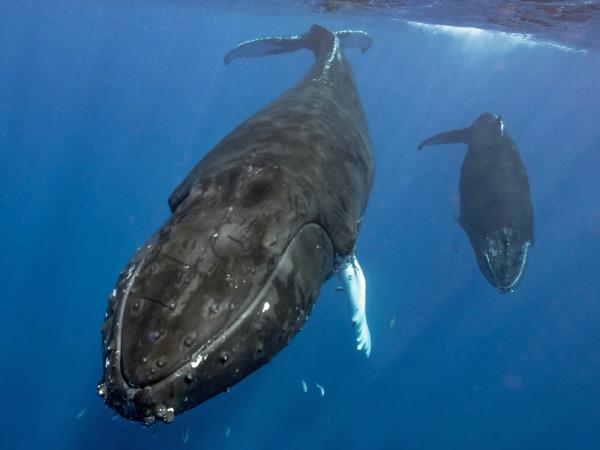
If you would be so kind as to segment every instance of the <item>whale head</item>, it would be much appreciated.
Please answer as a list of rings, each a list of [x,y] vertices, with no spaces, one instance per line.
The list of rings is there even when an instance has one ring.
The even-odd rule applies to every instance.
[[[521,239],[516,231],[506,226],[482,239],[475,248],[477,260],[481,271],[489,282],[502,293],[512,292],[519,280],[525,268],[530,241]]]
[[[270,189],[278,175],[275,168],[266,167],[256,171],[226,172],[197,187],[159,230],[135,254],[121,275],[111,296],[102,330],[104,371],[97,390],[105,402],[125,418],[149,424],[158,420],[169,422],[178,414],[224,391],[270,360],[302,327],[315,302],[321,284],[332,270],[334,250],[326,232],[318,224],[306,222],[288,203],[281,200],[289,195],[284,188]]]
[[[504,133],[504,123],[501,115],[497,116],[488,112],[482,114],[476,119],[471,128],[471,138],[474,142],[478,142],[480,144],[491,144],[497,141]]]

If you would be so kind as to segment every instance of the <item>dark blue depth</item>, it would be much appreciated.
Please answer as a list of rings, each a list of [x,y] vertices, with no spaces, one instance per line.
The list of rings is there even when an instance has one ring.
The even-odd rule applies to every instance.
[[[455,34],[374,17],[365,21],[355,15],[255,14],[182,2],[59,0],[55,2],[3,2],[0,29],[0,291],[3,304],[0,355],[1,404],[0,445],[3,449],[326,449],[600,449],[600,280],[597,256],[600,252],[600,54],[582,53],[491,34]],[[167,197],[192,166],[233,127],[299,80],[313,61],[309,52],[243,60],[224,67],[223,55],[241,41],[269,35],[303,33],[316,21],[333,30],[355,28],[371,32],[375,44],[369,52],[348,51],[370,126],[377,163],[376,182],[358,244],[358,254],[367,279],[368,312],[374,348],[369,360],[356,351],[344,294],[335,291],[336,281],[327,282],[305,329],[272,362],[226,393],[183,415],[156,433],[113,416],[94,391],[101,373],[100,328],[108,296],[121,269],[136,248],[168,217]],[[466,147],[458,144],[416,152],[417,143],[437,132],[467,126],[484,110],[502,114],[528,169],[536,220],[536,239],[525,274],[514,295],[498,295],[480,274],[466,236],[456,222],[459,169]],[[323,398],[314,383],[324,386]]]

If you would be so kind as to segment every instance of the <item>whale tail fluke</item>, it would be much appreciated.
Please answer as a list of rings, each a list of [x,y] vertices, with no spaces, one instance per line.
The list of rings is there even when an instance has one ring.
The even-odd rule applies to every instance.
[[[431,137],[422,142],[418,147],[418,150],[421,150],[425,147],[431,145],[448,144],[463,143],[468,144],[470,140],[472,132],[470,127],[465,129],[454,130],[438,134]]]
[[[368,33],[358,30],[345,30],[343,31],[335,32],[335,34],[338,38],[342,48],[359,48],[363,52],[367,51],[371,47],[372,43],[372,39]]]
[[[337,37],[341,47],[344,48],[358,47],[363,52],[369,49],[371,45],[371,38],[366,32],[360,31],[347,30],[333,33],[319,25],[313,25],[307,33],[301,35],[285,37],[272,37],[247,41],[239,45],[226,54],[224,61],[226,65],[237,58],[266,56],[284,53],[294,52],[301,49],[308,49],[312,51],[317,58],[326,52],[330,52]]]

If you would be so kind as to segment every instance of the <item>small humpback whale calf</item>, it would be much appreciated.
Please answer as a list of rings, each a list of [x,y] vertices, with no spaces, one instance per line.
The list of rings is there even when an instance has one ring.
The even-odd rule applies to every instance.
[[[419,151],[428,145],[463,143],[467,144],[468,148],[462,165],[459,186],[460,201],[459,214],[459,223],[468,236],[481,271],[488,281],[502,293],[512,292],[522,275],[526,262],[529,247],[534,243],[533,214],[528,177],[517,147],[504,128],[503,118],[487,112],[478,117],[471,127],[438,134],[426,140],[419,145]]]
[[[149,424],[159,420],[170,423],[175,416],[228,389],[273,358],[301,330],[316,301],[322,283],[336,272],[346,287],[357,334],[357,348],[369,355],[371,344],[365,307],[365,279],[355,255],[355,246],[373,182],[374,163],[368,129],[350,65],[343,54],[344,48],[357,47],[364,52],[372,46],[369,35],[360,31],[331,32],[315,24],[307,33],[297,36],[259,39],[243,43],[225,55],[226,65],[239,58],[271,55],[305,49],[312,51],[316,60],[306,76],[295,86],[234,129],[199,162],[168,198],[172,214],[164,225],[139,248],[121,274],[111,295],[102,330],[104,372],[97,389],[107,404],[125,418]]]

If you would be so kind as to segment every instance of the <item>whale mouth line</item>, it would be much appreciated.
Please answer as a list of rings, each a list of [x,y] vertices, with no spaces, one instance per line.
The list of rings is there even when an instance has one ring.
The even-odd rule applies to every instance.
[[[490,272],[494,278],[497,286],[501,286],[501,284],[492,265],[487,251],[483,253],[485,257],[488,265],[488,268]]]
[[[511,288],[517,284],[517,283],[520,279],[523,273],[525,266],[527,258],[528,253],[528,249],[530,245],[530,241],[526,241],[523,245],[523,256],[521,260],[521,264],[519,270],[519,271],[513,282],[509,287],[510,288]]]
[[[239,327],[248,316],[258,313],[264,313],[272,306],[267,302],[262,305],[260,305],[264,299],[264,292],[268,289],[272,282],[273,278],[277,273],[281,265],[285,260],[286,256],[292,245],[305,227],[313,225],[319,227],[325,231],[325,229],[321,224],[314,222],[307,222],[298,228],[298,229],[290,239],[283,250],[279,255],[278,260],[251,302],[242,314],[238,317],[223,331],[209,340],[207,344],[201,347],[193,353],[189,360],[184,362],[168,374],[163,380],[172,376],[189,364],[194,370],[202,363],[219,343],[228,339]],[[329,235],[326,234],[330,240]]]
[[[271,286],[273,278],[286,260],[286,255],[302,231],[308,226],[317,226],[322,230],[333,248],[331,237],[325,228],[319,222],[309,221],[300,226],[290,238],[286,245],[277,258],[277,262],[266,277],[264,282],[257,292],[254,298],[240,315],[225,329],[209,339],[188,356],[183,358],[182,362],[162,377],[151,382],[142,384],[133,383],[125,376],[124,363],[121,351],[123,327],[123,314],[133,285],[139,273],[147,260],[148,254],[144,255],[136,266],[130,269],[130,277],[126,286],[120,306],[119,318],[116,324],[118,328],[116,335],[116,349],[114,357],[118,357],[122,380],[129,391],[138,392],[148,388],[160,388],[174,379],[196,370],[220,344],[228,339],[248,317],[254,314],[264,312],[273,305],[262,305],[264,299],[264,292]]]

